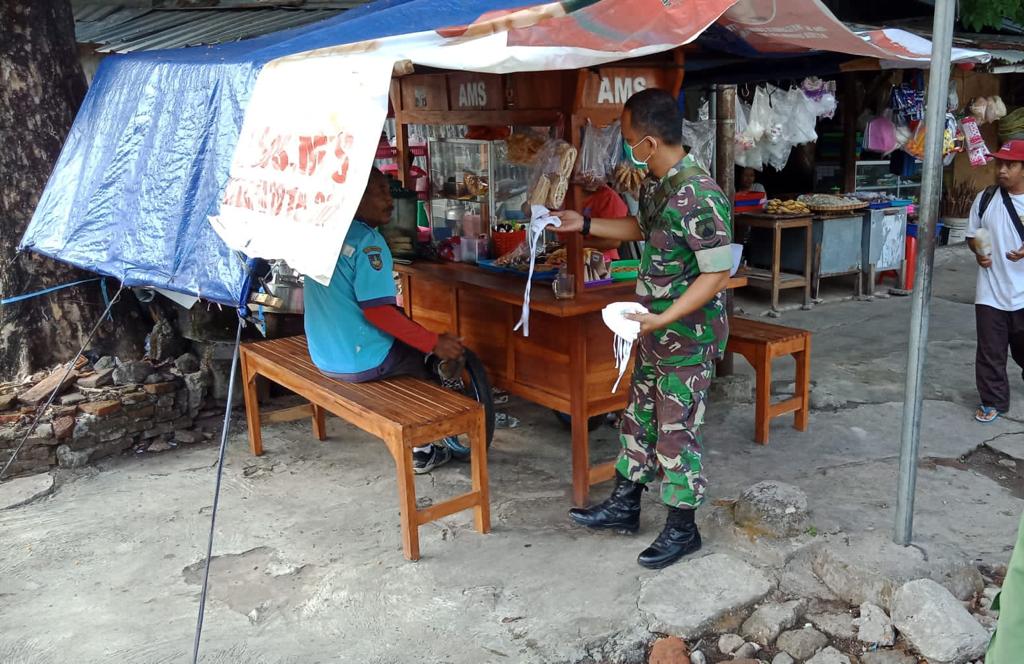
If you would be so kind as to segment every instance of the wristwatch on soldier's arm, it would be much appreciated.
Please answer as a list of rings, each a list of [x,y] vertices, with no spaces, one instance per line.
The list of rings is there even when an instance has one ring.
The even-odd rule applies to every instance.
[[[580,232],[583,237],[588,237],[590,233],[592,220],[588,213],[584,212],[583,216],[583,220],[582,227]]]

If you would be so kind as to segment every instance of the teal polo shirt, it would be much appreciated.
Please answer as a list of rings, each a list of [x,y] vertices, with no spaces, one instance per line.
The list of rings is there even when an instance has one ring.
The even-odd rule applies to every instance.
[[[322,372],[352,374],[374,369],[383,362],[394,342],[394,337],[380,330],[367,321],[363,313],[363,308],[396,303],[397,294],[393,276],[393,262],[389,248],[380,232],[359,220],[353,220],[347,235],[328,287],[306,277],[304,286],[305,328],[310,355],[314,363]]]

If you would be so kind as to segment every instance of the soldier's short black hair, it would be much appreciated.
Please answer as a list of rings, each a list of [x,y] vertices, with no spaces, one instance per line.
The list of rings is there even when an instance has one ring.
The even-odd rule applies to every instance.
[[[630,111],[632,125],[638,132],[650,135],[661,140],[668,145],[677,146],[682,145],[682,117],[674,97],[667,91],[655,88],[650,88],[632,95],[625,104],[625,110]]]

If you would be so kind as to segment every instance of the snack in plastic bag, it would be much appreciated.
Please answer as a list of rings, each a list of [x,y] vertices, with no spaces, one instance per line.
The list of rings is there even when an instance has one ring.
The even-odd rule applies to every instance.
[[[597,189],[607,181],[609,173],[609,154],[612,149],[612,141],[621,140],[621,132],[618,127],[618,123],[602,128],[593,126],[589,118],[583,130],[582,139],[573,182],[580,185],[585,189],[592,191]],[[621,149],[620,145],[616,143],[615,148]]]
[[[532,130],[513,133],[507,140],[507,159],[510,163],[524,165],[531,164],[547,141],[546,137]]]
[[[531,205],[543,205],[550,209],[557,209],[561,207],[568,190],[569,181],[577,156],[577,149],[562,140],[549,140],[535,157],[532,166],[530,194],[528,199]]]

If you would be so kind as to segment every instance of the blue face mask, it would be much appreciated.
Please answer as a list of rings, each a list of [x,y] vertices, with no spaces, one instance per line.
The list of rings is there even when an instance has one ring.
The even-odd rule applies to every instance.
[[[648,168],[647,160],[643,161],[639,161],[634,154],[634,148],[640,145],[643,141],[648,139],[650,137],[646,136],[642,140],[635,145],[637,146],[630,145],[626,139],[623,139],[623,146],[626,157],[628,158],[635,168],[643,170]]]

